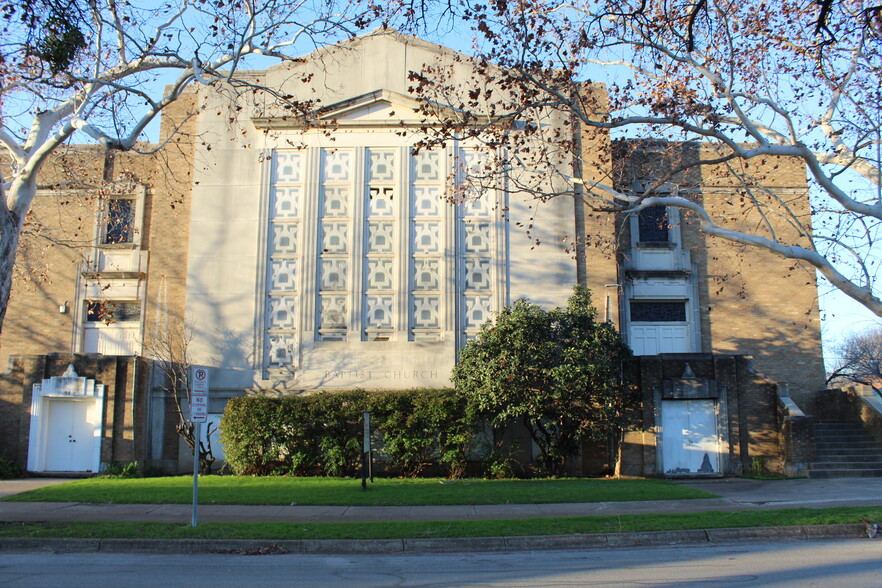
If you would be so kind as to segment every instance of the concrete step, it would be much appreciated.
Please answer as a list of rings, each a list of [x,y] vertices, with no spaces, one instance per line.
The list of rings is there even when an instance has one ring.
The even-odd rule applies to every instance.
[[[882,477],[882,444],[877,443],[873,437],[859,425],[854,423],[816,423],[814,432],[816,448],[816,461],[809,466],[808,474],[810,478],[865,477]]]
[[[847,460],[825,461],[817,461],[809,465],[810,470],[844,469],[851,470],[878,469],[882,469],[882,459],[878,459],[871,461],[857,461]]]
[[[860,428],[861,425],[853,421],[817,421],[814,426],[817,428],[834,428],[849,429]]]
[[[882,477],[882,468],[878,469],[809,469],[808,476],[810,479],[831,478],[854,477]]]
[[[823,439],[861,439],[863,438],[874,439],[870,433],[864,430],[845,430],[841,431],[823,430],[816,430],[814,432],[816,438]]]
[[[821,449],[837,450],[838,449],[882,449],[879,444],[873,441],[871,442],[849,442],[845,441],[839,442],[828,441],[818,443],[816,440],[816,448]]]
[[[816,462],[840,462],[845,461],[849,462],[872,463],[877,462],[882,463],[882,453],[876,452],[878,453],[866,454],[844,454],[816,453]]]

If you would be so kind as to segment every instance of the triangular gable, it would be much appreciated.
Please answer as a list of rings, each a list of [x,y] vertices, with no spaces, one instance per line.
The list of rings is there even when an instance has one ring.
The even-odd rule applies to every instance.
[[[320,120],[330,121],[334,120],[342,124],[358,121],[413,121],[422,119],[419,102],[413,98],[397,92],[381,89],[333,104],[321,109],[318,116]]]
[[[298,117],[280,107],[269,105],[261,117],[252,119],[258,128],[350,127],[418,127],[448,120],[467,125],[487,125],[491,120],[489,116],[475,115],[475,111],[496,112],[500,110],[495,104],[484,103],[490,96],[490,91],[467,113],[451,105],[469,103],[471,90],[484,84],[486,80],[476,74],[470,58],[451,49],[402,34],[390,29],[381,28],[369,34],[319,49],[295,61],[277,65],[267,69],[265,83],[304,102],[313,101],[316,110],[306,115]],[[426,65],[446,73],[448,80],[455,80],[455,90],[448,96],[435,98],[444,102],[423,102],[411,93],[414,83],[410,76],[411,72],[421,72]]]
[[[365,127],[408,127],[420,125],[449,116],[456,117],[460,114],[448,106],[421,102],[408,95],[389,90],[380,89],[325,106],[317,110],[309,119],[286,117],[265,117],[252,119],[257,128],[298,128],[306,126]]]

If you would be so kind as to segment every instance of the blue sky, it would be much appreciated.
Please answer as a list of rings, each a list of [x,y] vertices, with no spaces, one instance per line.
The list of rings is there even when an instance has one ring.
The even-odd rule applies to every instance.
[[[822,334],[824,345],[825,364],[830,371],[835,365],[836,360],[835,345],[851,334],[864,331],[882,325],[882,320],[863,306],[839,291],[831,287],[823,281],[819,287],[822,324]]]

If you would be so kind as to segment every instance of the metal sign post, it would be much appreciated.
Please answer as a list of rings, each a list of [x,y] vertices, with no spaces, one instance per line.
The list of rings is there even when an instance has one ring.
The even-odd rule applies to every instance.
[[[193,471],[193,494],[191,520],[191,527],[197,527],[197,521],[198,490],[199,460],[199,442],[201,431],[201,423],[196,421],[194,431],[195,438],[194,455],[193,460],[194,464]]]
[[[193,471],[193,499],[191,521],[191,526],[195,528],[197,523],[198,489],[199,459],[199,450],[201,439],[201,424],[207,422],[208,408],[208,372],[206,368],[192,367],[191,379],[190,412],[191,420],[194,424],[194,439],[193,460],[194,464]]]
[[[369,475],[372,483],[373,481],[371,443],[370,420],[370,412],[363,412],[363,447],[362,488],[366,490],[366,481]]]

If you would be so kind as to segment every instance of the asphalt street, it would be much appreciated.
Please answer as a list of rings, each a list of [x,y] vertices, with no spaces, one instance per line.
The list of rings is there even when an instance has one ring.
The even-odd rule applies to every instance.
[[[190,554],[0,553],[0,585],[5,587],[86,588],[108,584],[116,588],[156,587],[221,588],[238,586],[338,588],[396,586],[450,587],[455,586],[514,587],[614,586],[618,588],[691,586],[696,587],[768,587],[795,588],[841,586],[875,588],[882,584],[882,542],[850,540],[829,541],[753,542],[749,543],[628,549],[539,551],[511,553],[463,552],[444,554],[427,553],[415,554],[278,555]]]

